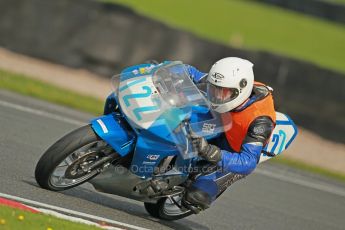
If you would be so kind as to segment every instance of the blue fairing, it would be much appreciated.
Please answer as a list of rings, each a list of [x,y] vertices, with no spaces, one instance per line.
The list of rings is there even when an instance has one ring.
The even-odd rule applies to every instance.
[[[222,127],[221,120],[211,113],[206,100],[190,79],[200,79],[202,73],[191,67],[186,66],[181,63],[164,62],[158,65],[144,64],[128,67],[119,75],[114,76],[114,83],[115,89],[114,94],[109,96],[105,108],[106,112],[112,111],[114,106],[118,105],[117,111],[122,114],[121,119],[111,114],[92,120],[92,126],[97,134],[123,156],[132,151],[133,157],[131,164],[131,171],[137,175],[144,178],[152,177],[154,170],[165,157],[174,156],[169,158],[178,169],[170,170],[174,173],[185,176],[189,173],[184,169],[189,167],[192,160],[196,155],[189,140],[186,136],[191,128],[198,135],[204,135],[207,139],[216,135]],[[123,127],[123,123],[131,127],[127,129]],[[190,126],[185,125],[184,121],[189,121]]]
[[[162,159],[168,156],[176,156],[177,158],[175,164],[176,169],[180,170],[174,175],[183,175],[187,176],[188,174],[187,170],[183,170],[183,165],[189,165],[190,160],[183,160],[178,151],[178,150],[174,144],[167,142],[163,140],[153,140],[150,138],[157,139],[154,137],[148,135],[150,134],[143,129],[143,135],[139,136],[136,145],[136,147],[131,166],[131,172],[141,177],[146,178],[151,177],[154,171],[159,165]],[[147,136],[149,138],[144,138]]]
[[[133,150],[135,142],[135,137],[134,133],[125,126],[126,122],[124,118],[119,115],[115,113],[110,114],[106,115],[93,119],[91,122],[92,127],[96,134],[111,146],[113,147],[115,151],[119,153],[122,156],[124,156]]]

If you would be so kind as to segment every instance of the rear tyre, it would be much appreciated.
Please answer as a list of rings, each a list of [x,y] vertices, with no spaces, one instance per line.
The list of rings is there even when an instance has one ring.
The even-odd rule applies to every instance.
[[[168,198],[164,197],[164,198],[159,199],[157,203],[144,203],[145,208],[148,213],[153,217],[165,220],[172,221],[184,218],[192,214],[194,214],[189,210],[183,210],[181,209]],[[176,202],[181,203],[181,197],[177,197],[175,196],[174,198]]]
[[[59,191],[71,188],[81,184],[89,180],[98,175],[100,171],[96,168],[90,171],[84,171],[87,167],[101,159],[104,155],[103,150],[110,147],[106,143],[97,136],[89,124],[73,131],[60,139],[47,150],[40,159],[36,166],[35,173],[35,177],[37,182],[42,188],[54,191]]]

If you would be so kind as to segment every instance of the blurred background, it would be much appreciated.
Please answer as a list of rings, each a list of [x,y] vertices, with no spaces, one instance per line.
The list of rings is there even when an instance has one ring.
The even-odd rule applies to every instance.
[[[277,110],[289,114],[300,128],[300,134],[288,155],[296,160],[345,174],[345,0],[339,0],[201,0],[196,1],[176,0],[172,1],[158,0],[62,0],[57,1],[43,0],[0,0],[0,87],[44,98],[45,92],[35,93],[35,84],[23,83],[22,77],[35,79],[96,98],[98,111],[101,111],[102,101],[110,91],[109,82],[110,77],[128,66],[154,59],[159,61],[170,60],[179,60],[192,65],[206,72],[216,60],[229,56],[236,56],[247,59],[254,63],[255,78],[273,87]],[[73,102],[71,98],[64,104],[77,107],[85,102]],[[50,100],[60,103],[62,97],[58,96]],[[93,108],[85,110],[93,112]]]

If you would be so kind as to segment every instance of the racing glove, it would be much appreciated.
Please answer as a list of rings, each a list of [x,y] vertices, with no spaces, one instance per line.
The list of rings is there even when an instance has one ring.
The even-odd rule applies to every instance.
[[[221,150],[217,146],[209,144],[208,143],[203,137],[194,137],[196,136],[192,137],[192,143],[195,149],[198,151],[199,155],[207,161],[213,164],[217,164],[221,159]]]

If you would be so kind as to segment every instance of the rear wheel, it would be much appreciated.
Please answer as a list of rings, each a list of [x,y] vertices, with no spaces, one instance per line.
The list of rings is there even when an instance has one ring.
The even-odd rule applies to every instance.
[[[94,165],[111,152],[114,151],[107,144],[96,135],[90,125],[87,125],[72,132],[63,137],[49,148],[40,159],[36,166],[35,175],[36,180],[41,187],[49,190],[58,191],[68,189],[81,184],[89,180],[99,174],[104,165],[110,162],[105,162],[96,167],[89,167]]]
[[[144,203],[145,208],[148,213],[152,216],[160,219],[167,220],[171,221],[181,219],[193,214],[191,211],[183,208],[181,210],[181,204],[182,194],[170,197],[166,197],[159,199],[157,203]]]

